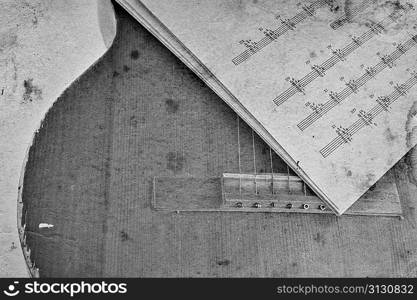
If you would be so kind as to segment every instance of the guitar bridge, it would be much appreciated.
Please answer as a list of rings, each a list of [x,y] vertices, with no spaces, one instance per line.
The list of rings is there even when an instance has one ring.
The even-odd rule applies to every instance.
[[[299,177],[280,173],[247,174],[231,173],[223,173],[221,178],[173,177],[154,177],[153,184],[153,194],[151,206],[155,210],[169,212],[233,212],[256,213],[306,213],[333,214],[329,207],[315,195]],[[351,215],[403,216],[397,188],[390,171],[344,214]]]

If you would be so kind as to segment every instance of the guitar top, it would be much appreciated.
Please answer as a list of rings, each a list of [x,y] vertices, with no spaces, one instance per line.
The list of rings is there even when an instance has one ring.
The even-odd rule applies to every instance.
[[[222,189],[213,189],[212,180],[220,179],[225,174],[258,174],[265,180],[272,180],[266,174],[286,174],[293,178],[294,174],[276,154],[218,97],[196,76],[120,7],[116,6],[118,18],[118,33],[113,46],[104,57],[91,68],[61,96],[46,116],[29,152],[21,196],[22,206],[20,224],[20,233],[32,272],[41,276],[88,277],[112,276],[148,277],[237,277],[408,276],[417,276],[417,217],[415,213],[417,188],[413,177],[409,156],[401,160],[389,174],[389,179],[396,184],[404,218],[377,216],[336,216],[332,214],[273,213],[265,211],[253,213],[247,210],[220,211],[166,210],[154,207],[155,194],[166,196],[158,198],[164,206],[168,196],[182,203],[190,201],[222,201]],[[189,179],[187,195],[176,194],[173,185],[178,178]],[[314,196],[308,187],[300,186],[307,196]]]

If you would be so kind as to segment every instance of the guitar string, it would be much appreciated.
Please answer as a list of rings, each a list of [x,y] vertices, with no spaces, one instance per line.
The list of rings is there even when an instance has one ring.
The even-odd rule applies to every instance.
[[[252,141],[253,159],[254,175],[255,193],[256,194],[258,194],[258,190],[256,176],[257,176],[256,161],[255,141],[255,133],[253,129],[252,130]]]
[[[291,193],[290,184],[290,172],[288,164],[287,166],[286,164],[287,168],[287,177],[288,191],[289,195]]]
[[[274,187],[274,175],[273,164],[272,155],[272,151],[271,147],[268,146],[269,148],[270,163],[271,167],[271,174],[272,194],[275,194]]]
[[[237,119],[237,128],[238,146],[238,161],[239,179],[239,192],[240,198],[242,194],[241,191],[241,159],[240,142],[240,118],[236,113]]]

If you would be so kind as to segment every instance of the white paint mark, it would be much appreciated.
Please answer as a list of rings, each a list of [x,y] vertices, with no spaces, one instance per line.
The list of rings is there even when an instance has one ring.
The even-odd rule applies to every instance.
[[[39,228],[53,228],[54,226],[55,225],[44,223],[40,223],[39,226]]]

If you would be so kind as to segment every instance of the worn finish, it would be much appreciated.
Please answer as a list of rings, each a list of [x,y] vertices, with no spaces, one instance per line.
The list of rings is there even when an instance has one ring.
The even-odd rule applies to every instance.
[[[2,0],[0,14],[0,277],[23,277],[28,275],[24,258],[20,249],[17,227],[16,200],[18,196],[18,185],[23,163],[34,133],[39,127],[44,116],[61,93],[108,49],[114,37],[116,29],[115,18],[110,0],[95,0],[91,1],[77,0],[68,1],[64,0]]]
[[[119,29],[114,45],[101,61],[70,87],[49,112],[30,152],[23,192],[26,216],[28,244],[32,250],[31,256],[39,268],[42,276],[275,276],[417,276],[416,186],[410,182],[409,167],[403,159],[395,169],[400,196],[404,203],[405,219],[385,217],[360,217],[324,215],[230,213],[168,213],[153,211],[149,204],[152,197],[152,180],[156,176],[220,177],[223,172],[254,172],[253,149],[260,157],[269,155],[269,148],[243,123],[241,131],[241,165],[238,169],[236,114],[165,48],[126,13],[118,9]],[[287,172],[286,166],[275,156],[274,172]],[[257,159],[257,172],[267,172],[266,159]],[[38,229],[39,223],[54,224],[53,228]]]

